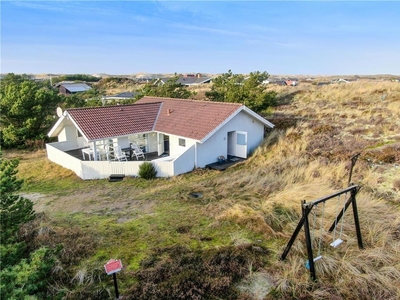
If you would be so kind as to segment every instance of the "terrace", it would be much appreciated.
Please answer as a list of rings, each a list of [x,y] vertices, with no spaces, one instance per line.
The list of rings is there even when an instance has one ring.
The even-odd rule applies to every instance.
[[[102,155],[97,155],[98,160],[94,160],[94,155],[89,155],[81,151],[90,148],[84,147],[70,149],[67,142],[55,142],[46,144],[46,149],[50,160],[66,168],[71,170],[84,180],[108,178],[111,174],[122,174],[126,176],[138,176],[139,168],[144,161],[151,161],[156,169],[158,177],[168,177],[187,172],[192,171],[194,167],[194,146],[189,147],[182,153],[174,155],[169,155],[165,152],[160,155],[156,152],[144,152],[144,158],[137,159],[128,155],[126,160],[115,160],[111,155],[107,161]],[[124,151],[129,152],[129,148]]]
[[[167,157],[168,153],[165,152],[159,156],[157,152],[144,152],[145,159],[139,159],[137,160],[134,156],[129,153],[130,151],[126,149],[122,149],[127,155],[127,160],[130,161],[151,161]],[[75,149],[66,151],[64,152],[82,161],[86,160],[93,160],[93,157],[90,159],[87,155],[83,156],[82,151],[82,149],[88,149],[86,148],[78,148],[80,149]]]

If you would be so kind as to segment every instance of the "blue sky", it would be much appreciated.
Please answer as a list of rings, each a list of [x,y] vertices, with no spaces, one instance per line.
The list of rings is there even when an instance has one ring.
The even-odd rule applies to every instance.
[[[400,74],[400,2],[364,1],[194,1],[86,1],[79,2],[65,1],[13,1],[1,0],[1,73],[85,73],[132,74],[141,72],[156,73],[187,73],[191,72],[222,73],[230,69],[235,73],[247,73],[253,71],[266,71],[271,74],[346,75]]]

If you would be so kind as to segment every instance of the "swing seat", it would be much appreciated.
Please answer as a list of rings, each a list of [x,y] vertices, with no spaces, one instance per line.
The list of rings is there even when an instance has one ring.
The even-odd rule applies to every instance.
[[[322,259],[322,255],[320,255],[316,257],[312,260],[315,262],[321,259]]]
[[[315,262],[321,259],[322,259],[322,255],[320,255],[316,257],[312,260]],[[308,259],[305,265],[307,269],[310,269],[310,265]]]
[[[333,248],[337,248],[342,242],[343,244],[343,240],[339,238],[339,239],[336,240],[331,243],[330,246],[335,247]]]

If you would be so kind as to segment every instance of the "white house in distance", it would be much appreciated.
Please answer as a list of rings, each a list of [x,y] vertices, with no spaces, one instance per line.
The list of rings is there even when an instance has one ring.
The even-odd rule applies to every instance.
[[[265,126],[273,129],[274,125],[242,104],[153,97],[144,97],[134,104],[85,108],[68,109],[59,114],[60,118],[49,132],[49,137],[58,137],[58,142],[48,143],[46,147],[49,160],[74,171],[81,179],[95,179],[106,178],[113,174],[120,174],[126,176],[137,176],[139,167],[143,160],[131,159],[131,143],[137,144],[144,151],[146,160],[151,160],[158,172],[156,176],[163,177],[173,176],[192,171],[195,168],[202,168],[209,164],[217,162],[219,156],[246,158],[264,139]],[[121,149],[128,154],[128,159],[117,160],[106,151],[113,149]]]

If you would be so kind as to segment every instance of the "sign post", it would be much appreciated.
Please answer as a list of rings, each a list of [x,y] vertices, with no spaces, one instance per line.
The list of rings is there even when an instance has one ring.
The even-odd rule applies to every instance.
[[[116,277],[116,273],[122,270],[122,264],[121,260],[111,259],[104,265],[107,275],[113,275],[114,285],[116,297],[116,299],[119,299],[119,295],[117,282]]]

